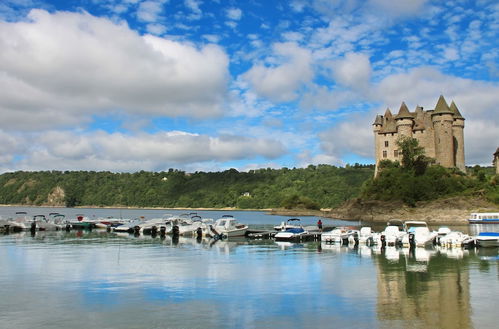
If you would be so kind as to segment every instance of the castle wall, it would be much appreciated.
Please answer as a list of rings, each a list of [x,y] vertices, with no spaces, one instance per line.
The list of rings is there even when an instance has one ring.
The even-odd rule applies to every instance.
[[[451,114],[436,114],[432,116],[435,135],[435,158],[437,163],[444,167],[450,168],[455,166],[454,157],[453,137],[452,128],[453,118]]]
[[[435,158],[436,156],[435,145],[435,141],[434,130],[432,129],[426,129],[424,130],[415,131],[412,137],[418,140],[420,146],[422,146],[425,150],[425,155],[429,157]]]
[[[377,154],[378,163],[383,160],[400,161],[401,157],[397,154],[398,152],[397,140],[399,136],[397,133],[383,133],[379,134],[378,141],[378,156]]]
[[[464,120],[455,120],[452,130],[453,134],[454,141],[453,148],[455,152],[455,166],[462,171],[465,172],[466,168],[465,169],[464,146]]]

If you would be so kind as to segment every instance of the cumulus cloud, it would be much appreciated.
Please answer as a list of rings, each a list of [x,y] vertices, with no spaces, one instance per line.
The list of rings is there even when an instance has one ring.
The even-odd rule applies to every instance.
[[[227,161],[250,159],[257,157],[273,159],[283,155],[286,151],[284,146],[278,141],[264,138],[254,138],[231,135],[222,135],[214,137],[177,131],[162,132],[154,134],[144,133],[133,135],[128,135],[121,133],[108,133],[101,131],[83,135],[68,131],[49,131],[42,134],[33,134],[29,138],[25,136],[19,139],[9,137],[0,131],[0,139],[5,146],[0,147],[3,155],[0,159],[3,165],[12,160],[15,154],[10,150],[14,146],[32,142],[32,147],[25,154],[23,160],[14,164],[19,168],[27,170],[33,169],[40,170],[47,169],[68,170],[99,170],[122,171],[151,170],[163,170],[172,167],[181,168],[198,164],[215,162],[220,163]]]
[[[369,58],[367,55],[358,53],[347,53],[342,59],[332,62],[331,66],[333,71],[333,76],[336,82],[344,86],[349,87],[355,90],[359,89],[363,90],[368,88],[370,82],[371,72],[371,66]]]
[[[256,93],[273,101],[280,102],[286,102],[295,100],[298,96],[297,91],[304,84],[308,83],[314,76],[311,64],[312,57],[310,51],[304,48],[299,47],[296,43],[277,43],[273,45],[273,52],[279,59],[272,57],[267,59],[270,65],[260,64],[256,64],[242,76],[246,80],[250,82]],[[276,60],[278,63],[271,63]]]
[[[228,57],[220,47],[210,44],[198,49],[190,44],[173,41],[149,35],[141,36],[123,24],[116,24],[104,18],[97,18],[87,13],[76,13],[58,12],[52,14],[42,10],[31,10],[28,21],[14,23],[0,22],[0,112],[3,118],[9,117],[9,121],[1,120],[0,127],[7,128],[5,124],[38,128],[46,128],[50,126],[80,122],[90,115],[106,110],[121,110],[133,114],[171,116],[206,117],[222,114],[228,76]]]

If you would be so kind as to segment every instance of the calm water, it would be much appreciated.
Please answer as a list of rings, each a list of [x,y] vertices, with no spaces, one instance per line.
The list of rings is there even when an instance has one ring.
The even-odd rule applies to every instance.
[[[89,232],[46,232],[0,235],[0,328],[322,328],[342,327],[347,328],[491,328],[496,326],[499,285],[498,249],[465,250],[461,249],[417,249],[413,254],[403,249],[348,248],[311,242],[304,244],[278,243],[266,240],[256,241],[239,240],[221,241],[141,237],[93,231]],[[283,218],[266,215],[260,212],[233,213],[242,221],[257,226],[278,224]],[[95,209],[96,216],[117,216],[114,210]],[[164,212],[142,210],[138,216],[160,217]],[[0,215],[6,217],[18,209],[0,207]],[[57,209],[69,216],[69,212],[91,214],[79,209]],[[53,209],[29,209],[28,213],[45,214]],[[315,224],[316,218],[303,219]],[[220,212],[207,217],[217,218]]]

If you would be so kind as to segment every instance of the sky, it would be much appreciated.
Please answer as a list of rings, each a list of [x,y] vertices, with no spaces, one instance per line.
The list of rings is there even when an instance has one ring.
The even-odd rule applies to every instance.
[[[499,145],[499,4],[496,0],[455,1],[403,0],[250,0],[242,1],[220,0],[3,0],[0,4],[0,172],[42,170],[86,170],[119,172],[162,171],[171,168],[189,172],[294,167],[323,164],[342,166],[355,163],[375,163],[372,126],[375,116],[389,108],[396,114],[403,100],[412,112],[417,105],[433,110],[441,94],[450,103],[453,99],[465,119],[465,156],[467,165],[492,165],[492,155]]]

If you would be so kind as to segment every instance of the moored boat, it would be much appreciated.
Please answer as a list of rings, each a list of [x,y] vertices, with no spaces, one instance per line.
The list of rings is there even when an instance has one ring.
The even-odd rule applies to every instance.
[[[229,215],[225,215],[221,218],[217,219],[211,227],[215,234],[221,237],[226,237],[245,236],[248,226],[244,224],[238,222],[233,216]]]
[[[479,224],[481,223],[486,224],[490,224],[499,223],[499,212],[495,212],[493,213],[471,213],[470,217],[467,221],[471,224]]]
[[[499,247],[499,232],[480,232],[475,238],[476,244],[480,247]]]

